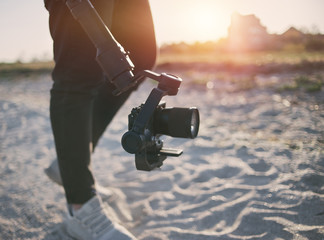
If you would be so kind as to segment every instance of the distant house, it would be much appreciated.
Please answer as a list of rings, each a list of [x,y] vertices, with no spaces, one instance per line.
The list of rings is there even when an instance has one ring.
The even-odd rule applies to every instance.
[[[270,40],[270,36],[267,32],[266,27],[262,26],[259,19],[254,15],[242,15],[236,12],[231,16],[231,24],[228,30],[228,49],[232,51],[250,51],[264,49],[268,44]]]
[[[306,35],[302,32],[293,27],[290,27],[289,29],[282,34],[281,34],[280,38],[286,42],[295,43],[301,43],[306,37]]]
[[[319,33],[318,34],[306,33],[303,32],[293,27],[290,27],[289,29],[280,35],[276,35],[275,38],[277,46],[281,47],[281,48],[285,46],[294,46],[296,50],[297,49],[303,49],[316,51],[320,50],[320,51],[324,50],[324,35]]]
[[[242,15],[236,12],[232,14],[230,27],[228,29],[227,46],[227,50],[236,52],[249,51],[266,50],[273,49],[271,50],[285,49],[300,50],[304,49],[309,50],[320,51],[324,50],[324,35],[319,33],[317,34],[305,33],[291,26],[288,30],[281,34],[268,34],[267,29],[260,22],[259,18],[252,14],[250,15]]]

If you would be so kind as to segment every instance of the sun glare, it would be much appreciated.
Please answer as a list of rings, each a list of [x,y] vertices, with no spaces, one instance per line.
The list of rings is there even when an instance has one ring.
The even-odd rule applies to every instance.
[[[215,19],[213,15],[209,12],[203,11],[205,12],[200,12],[196,13],[196,14],[193,19],[194,23],[195,23],[195,27],[199,28],[203,31],[201,32],[210,32],[210,29],[214,27],[215,21]]]
[[[224,15],[220,9],[216,9],[210,4],[200,2],[200,3],[196,4],[188,5],[187,14],[188,23],[192,29],[192,34],[193,32],[192,38],[200,41],[217,40],[218,38],[226,36],[227,32],[226,31],[227,29],[226,24],[224,27]]]
[[[163,5],[161,1],[152,1],[153,7],[153,16],[155,20],[158,37],[158,42],[169,42],[170,40],[174,42],[183,42],[181,41],[192,43],[198,41],[202,42],[211,41],[216,41],[219,39],[227,36],[227,30],[229,26],[232,12],[230,8],[223,1],[209,0],[200,1],[198,0],[178,0],[171,4],[173,6],[167,5]]]

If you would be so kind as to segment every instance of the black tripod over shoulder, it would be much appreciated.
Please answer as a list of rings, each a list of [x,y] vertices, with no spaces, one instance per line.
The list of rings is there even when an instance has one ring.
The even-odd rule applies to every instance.
[[[161,99],[166,95],[173,96],[177,94],[182,81],[179,77],[167,73],[158,74],[149,70],[145,70],[134,75],[134,65],[123,47],[118,43],[104,23],[89,0],[64,0],[74,17],[81,25],[97,49],[97,54],[96,59],[107,77],[111,81],[115,87],[113,94],[118,95],[128,90],[136,85],[138,81],[144,77],[152,79],[158,82],[158,86],[152,90],[145,103],[138,107],[133,108],[128,117],[129,122],[128,126],[128,130],[123,136],[121,141],[124,149],[128,152],[135,155],[135,163],[138,170],[150,171],[162,165],[167,156],[180,156],[183,150],[163,148],[163,142],[160,138],[161,135],[167,135],[172,137],[187,138],[196,138],[199,128],[199,113],[198,109],[194,107],[188,108],[166,108],[166,103],[161,103]]]

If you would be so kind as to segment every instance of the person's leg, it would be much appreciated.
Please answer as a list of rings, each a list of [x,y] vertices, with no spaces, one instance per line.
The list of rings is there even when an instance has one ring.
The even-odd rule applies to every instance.
[[[51,94],[50,114],[59,165],[67,200],[69,204],[82,204],[89,200],[94,194],[94,179],[90,170],[90,163],[92,148],[92,116],[94,97],[96,95],[97,87],[105,81],[101,70],[95,60],[96,50],[81,27],[72,16],[68,9],[62,1],[48,1],[48,8],[50,15],[50,29],[54,44],[54,53],[55,67],[52,74],[54,82]]]
[[[100,85],[104,85],[105,80],[100,67],[95,60],[96,50],[86,34],[79,24],[73,18],[69,10],[62,1],[52,0],[45,0],[45,6],[49,12],[50,16],[49,21],[51,35],[53,39],[55,67],[52,75],[54,82],[53,88],[51,92],[51,106],[50,110],[52,120],[54,136],[57,135],[56,145],[63,145],[67,151],[71,147],[60,140],[64,132],[63,128],[69,128],[70,125],[79,122],[76,116],[70,116],[66,119],[69,112],[66,105],[69,104],[69,108],[75,108],[75,111],[82,110],[89,124],[94,120],[88,118],[93,116],[93,108],[94,96]],[[55,159],[45,171],[49,178],[60,185],[63,185],[62,182],[60,167],[68,170],[63,170],[63,178],[68,178],[65,182],[68,186],[71,181],[76,183],[77,179],[69,180],[69,176],[80,176],[80,174],[73,174],[69,168],[73,168],[75,161],[82,164],[88,178],[87,182],[91,183],[91,191],[92,193],[93,178],[89,172],[89,166],[90,159],[89,154],[84,155],[85,160],[72,160],[67,159],[67,155],[60,146],[58,155],[63,155],[65,159],[59,159]],[[105,16],[105,21],[107,26],[111,27],[112,16],[114,0],[94,0],[92,3],[101,7],[101,11]],[[68,143],[73,142],[76,147],[80,141],[74,141],[72,137],[86,141],[83,145],[87,144],[89,149],[89,144],[86,143],[90,140],[85,138],[80,135],[89,135],[93,136],[92,132],[85,134],[80,131],[91,131],[93,123],[89,126],[82,126],[81,130],[64,140]],[[68,202],[73,202],[72,199],[78,198],[79,193],[73,198],[74,192],[67,195]],[[65,187],[66,192],[72,192],[68,189],[75,189],[73,185],[69,187]],[[85,103],[82,107],[78,102],[81,98]],[[89,196],[89,186],[87,186],[86,196]],[[57,123],[61,121],[65,123],[63,126]],[[62,164],[57,164],[59,160]]]
[[[83,204],[95,195],[94,180],[90,168],[90,162],[92,150],[92,145],[91,141],[92,137],[92,133],[91,129],[92,123],[93,96],[88,93],[76,93],[56,91],[54,87],[51,92],[50,109],[51,122],[56,146],[57,157],[58,157],[60,171],[67,200],[69,204]]]
[[[94,180],[90,168],[90,162],[92,150],[94,104],[99,88],[105,81],[103,74],[95,59],[96,50],[77,22],[72,17],[66,6],[60,1],[52,0],[47,0],[47,7],[50,13],[50,28],[54,43],[54,58],[56,64],[52,75],[54,82],[51,92],[50,113],[52,126],[60,170],[68,204],[73,207],[70,211],[71,217],[65,221],[66,231],[72,236],[79,239],[89,240],[94,239],[135,239],[127,230],[118,224],[111,221],[103,207],[100,197],[95,194],[94,189]],[[111,1],[103,0],[97,0],[94,5],[99,1],[108,3]],[[113,108],[110,112],[117,112]],[[111,14],[111,8],[108,14]]]
[[[48,8],[51,14],[50,21],[51,31],[54,41],[54,49],[56,64],[53,74],[53,78],[55,82],[52,92],[53,97],[56,91],[84,91],[93,88],[97,81],[102,78],[101,72],[94,60],[95,54],[95,50],[78,24],[72,19],[67,7],[62,4],[55,1],[48,0],[47,2],[51,3]],[[92,1],[105,22],[112,30],[118,41],[122,43],[126,50],[131,52],[132,61],[135,63],[137,72],[145,69],[150,69],[154,66],[156,55],[156,45],[152,18],[149,5],[147,0],[128,1],[122,0],[114,1],[98,1]],[[111,94],[111,84],[101,82],[99,89],[99,93],[94,99],[94,105],[92,109],[92,140],[93,150],[104,131],[113,118],[116,113],[129,96],[131,91],[116,97]],[[114,14],[113,27],[111,23],[112,18],[111,13],[114,4]],[[59,176],[55,177],[60,182]],[[56,99],[52,105],[55,105]],[[70,94],[71,99],[73,95]]]

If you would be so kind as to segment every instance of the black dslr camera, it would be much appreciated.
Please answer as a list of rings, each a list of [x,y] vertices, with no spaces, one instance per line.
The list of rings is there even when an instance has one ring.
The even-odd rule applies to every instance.
[[[175,76],[163,73],[159,74],[146,70],[137,74],[133,75],[134,66],[126,51],[116,40],[106,26],[89,0],[63,0],[76,20],[80,23],[97,50],[96,60],[108,78],[113,84],[115,88],[113,92],[114,95],[119,95],[136,85],[138,81],[144,77],[150,78],[159,82],[158,87],[153,89],[144,104],[138,107],[134,108],[129,116],[129,131],[124,134],[122,138],[122,146],[126,151],[135,155],[136,169],[149,171],[162,165],[167,156],[181,156],[182,150],[169,149],[163,148],[163,142],[160,138],[161,135],[168,135],[173,137],[188,138],[194,138],[197,136],[199,127],[199,111],[195,108],[166,108],[165,103],[160,103],[163,96],[170,95],[176,95],[182,80]]]
[[[150,171],[162,165],[167,156],[180,156],[183,150],[163,148],[163,142],[160,138],[161,135],[167,135],[172,137],[187,138],[196,138],[199,128],[199,112],[197,108],[166,108],[166,103],[160,103],[163,96],[170,95],[176,95],[182,80],[175,76],[163,73],[159,75],[153,72],[147,70],[140,73],[140,76],[144,76],[155,80],[159,82],[158,87],[153,89],[150,94],[145,103],[138,107],[133,108],[128,117],[129,122],[128,127],[129,131],[124,134],[122,138],[122,145],[125,150],[130,153],[135,154],[135,163],[138,170]]]

